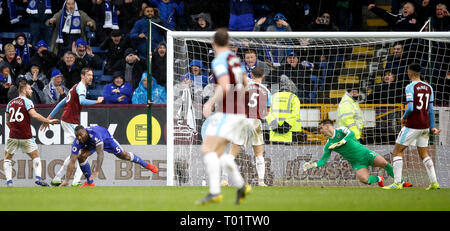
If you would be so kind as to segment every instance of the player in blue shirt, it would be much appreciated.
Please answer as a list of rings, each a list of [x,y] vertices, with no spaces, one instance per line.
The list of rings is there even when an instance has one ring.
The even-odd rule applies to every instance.
[[[94,181],[93,181],[98,175],[102,165],[104,153],[106,151],[115,155],[120,159],[130,161],[139,164],[143,167],[155,173],[159,172],[157,166],[143,160],[138,156],[130,152],[125,151],[115,139],[114,139],[106,128],[99,126],[93,126],[84,128],[81,124],[75,128],[75,134],[76,138],[72,145],[72,152],[67,170],[65,181],[59,186],[64,186],[68,185],[68,181],[73,170],[75,162],[78,159],[82,171],[87,180],[81,187],[90,186],[95,186]],[[91,169],[87,159],[93,152],[97,152],[97,166],[93,174],[91,174]]]

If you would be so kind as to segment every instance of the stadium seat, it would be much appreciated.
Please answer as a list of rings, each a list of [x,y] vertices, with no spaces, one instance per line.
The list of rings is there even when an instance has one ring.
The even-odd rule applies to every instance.
[[[100,82],[101,81],[103,83],[109,83],[111,82],[113,78],[112,79],[112,75],[102,75],[101,78]]]
[[[91,48],[93,53],[96,54],[100,54],[105,53],[108,51],[106,50],[99,49],[101,48],[97,46],[92,46]]]
[[[338,79],[338,83],[341,84],[358,84],[359,82],[359,76],[339,76]]]

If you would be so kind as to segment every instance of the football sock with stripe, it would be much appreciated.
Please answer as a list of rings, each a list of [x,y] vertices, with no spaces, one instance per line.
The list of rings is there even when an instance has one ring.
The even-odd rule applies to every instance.
[[[90,181],[91,174],[91,170],[89,162],[86,160],[85,162],[80,164],[80,167],[84,175],[85,176],[88,183],[91,184],[95,181],[91,180]]]
[[[425,158],[424,157],[423,162],[424,164],[429,178],[430,182],[437,182],[437,180],[434,165],[432,160],[429,156]]]
[[[41,177],[42,169],[40,157],[35,157],[37,158],[32,159],[33,164],[33,168],[35,176],[37,181],[41,180]]]
[[[393,163],[394,181],[396,183],[401,183],[402,181],[402,174],[403,160],[401,156],[395,156],[393,159]]]
[[[138,156],[134,154],[131,152],[129,152],[130,156],[130,160],[135,163],[139,164],[145,168],[147,164],[147,162],[143,160]]]

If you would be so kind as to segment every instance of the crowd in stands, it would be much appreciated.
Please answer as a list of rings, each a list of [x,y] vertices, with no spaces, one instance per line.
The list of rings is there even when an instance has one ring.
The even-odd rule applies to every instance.
[[[231,0],[217,1],[195,0],[4,0],[0,2],[1,32],[14,32],[14,38],[0,38],[0,104],[4,104],[17,95],[16,85],[21,81],[29,82],[34,90],[33,101],[37,104],[55,104],[67,95],[68,90],[79,81],[81,68],[89,67],[99,71],[94,74],[98,79],[92,88],[100,86],[107,104],[148,104],[146,95],[148,68],[147,39],[151,39],[152,54],[151,59],[152,95],[153,103],[165,104],[167,48],[165,42],[166,30],[199,31],[212,31],[219,27],[227,27],[231,31],[268,31],[272,32],[295,31],[363,31],[363,12],[369,12],[384,20],[392,31],[420,31],[429,19],[426,29],[436,31],[450,31],[450,15],[447,9],[448,0],[391,0],[391,11],[378,7],[375,0],[336,0],[324,1],[302,0]],[[294,84],[295,91],[304,102],[315,102],[318,90],[324,89],[325,77],[330,57],[322,56],[317,60],[305,60],[299,52],[287,48],[257,50],[231,44],[232,48],[241,55],[243,65],[248,73],[257,66],[263,68],[268,84]],[[190,87],[205,88],[211,83],[209,62],[211,54],[207,51],[201,51],[201,57],[189,57],[189,73],[176,80]],[[407,67],[408,58],[402,57],[405,47],[397,43],[394,47],[394,54],[388,57],[386,68],[389,72],[382,83],[390,86],[391,82],[399,82],[407,78],[405,72],[396,67]],[[102,80],[100,76],[111,76],[109,80]],[[152,19],[151,33],[148,19]],[[383,84],[376,89],[386,89]]]

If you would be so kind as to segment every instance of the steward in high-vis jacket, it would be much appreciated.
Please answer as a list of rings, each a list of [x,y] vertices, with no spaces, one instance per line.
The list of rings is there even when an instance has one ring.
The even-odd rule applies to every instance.
[[[362,136],[363,126],[363,115],[357,100],[358,99],[359,91],[358,89],[353,88],[345,93],[340,102],[337,111],[337,123],[338,127],[342,127],[342,126],[346,127],[352,131],[353,131],[357,140],[361,140]]]

